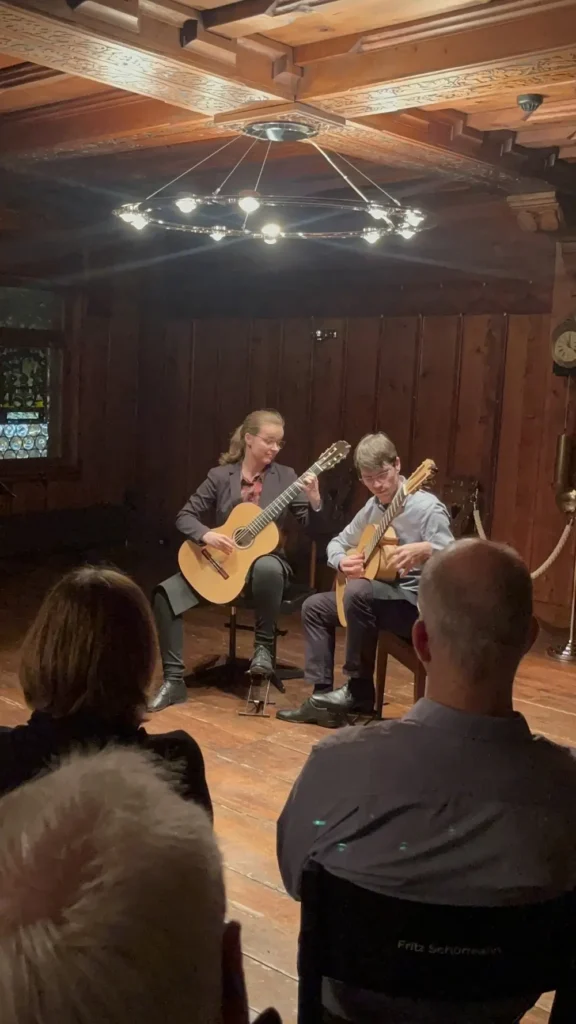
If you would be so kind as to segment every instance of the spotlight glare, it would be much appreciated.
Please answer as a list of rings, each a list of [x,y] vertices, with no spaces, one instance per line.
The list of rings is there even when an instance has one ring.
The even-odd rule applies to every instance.
[[[272,238],[276,240],[281,233],[281,228],[278,224],[274,223],[266,223],[261,229],[261,233],[265,239]]]
[[[210,237],[215,241],[219,241],[226,236],[226,231],[222,228],[214,228],[210,233]]]
[[[149,223],[148,219],[144,214],[139,213],[134,215],[133,215],[131,223],[132,227],[139,231],[146,227]]]
[[[273,245],[277,244],[278,239],[276,238],[278,237],[264,237],[263,239],[264,243],[269,245]]]
[[[247,214],[255,213],[260,207],[260,201],[255,195],[251,194],[242,195],[238,200],[238,205],[243,212]]]
[[[418,227],[423,221],[425,219],[423,214],[418,210],[407,210],[405,216],[405,220],[407,225],[411,227]]]
[[[192,213],[197,208],[197,202],[195,198],[191,196],[184,196],[175,200],[176,207],[184,214]]]
[[[386,217],[386,213],[380,206],[376,205],[372,205],[368,207],[368,212],[373,219],[378,220],[382,220]]]
[[[409,227],[405,227],[400,229],[398,233],[399,233],[401,237],[407,240],[412,238],[416,233],[414,229]]]
[[[367,229],[363,234],[363,238],[366,242],[370,244],[374,244],[378,242],[381,237],[381,232],[375,229]]]

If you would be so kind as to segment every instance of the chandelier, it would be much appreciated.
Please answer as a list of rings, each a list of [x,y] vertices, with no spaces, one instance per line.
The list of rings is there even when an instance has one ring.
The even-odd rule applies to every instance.
[[[371,187],[370,195],[313,139],[319,130],[310,124],[278,121],[265,121],[248,124],[242,134],[231,139],[141,201],[123,204],[113,213],[137,232],[151,226],[165,230],[207,236],[216,242],[226,239],[256,239],[268,245],[275,245],[282,239],[360,239],[371,245],[392,234],[408,240],[419,231],[425,219],[421,211],[402,204],[340,153],[339,158],[359,177],[365,179]],[[353,193],[352,198],[336,200],[306,196],[283,196],[261,191],[261,183],[271,145],[286,141],[307,141],[316,149],[343,180]],[[181,191],[183,179],[218,153],[246,137],[252,140],[222,182],[207,196],[192,191]],[[266,148],[252,189],[230,192],[223,190],[249,153],[257,144],[265,144]],[[174,194],[167,191],[178,183],[180,188]]]

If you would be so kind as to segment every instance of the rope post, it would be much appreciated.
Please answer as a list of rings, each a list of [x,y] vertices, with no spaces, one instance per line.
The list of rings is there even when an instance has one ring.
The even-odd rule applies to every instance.
[[[573,568],[572,593],[570,623],[569,637],[566,644],[555,647],[550,647],[547,652],[550,657],[561,662],[571,664],[576,663],[576,550],[575,552]]]

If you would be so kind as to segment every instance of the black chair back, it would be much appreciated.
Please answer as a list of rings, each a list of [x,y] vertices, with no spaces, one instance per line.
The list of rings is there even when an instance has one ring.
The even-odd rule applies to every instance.
[[[354,989],[429,1001],[478,1002],[516,997],[538,997],[543,992],[556,991],[557,996],[550,1022],[557,1024],[576,1024],[573,964],[576,947],[575,918],[576,899],[573,893],[539,904],[503,907],[474,907],[425,904],[383,896],[333,876],[317,865],[311,863],[304,871],[301,894],[302,905],[299,950],[299,1024],[318,1024],[322,1019],[322,978],[330,978]]]

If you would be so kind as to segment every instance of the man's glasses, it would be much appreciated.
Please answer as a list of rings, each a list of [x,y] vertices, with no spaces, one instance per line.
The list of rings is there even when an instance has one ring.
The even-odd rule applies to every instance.
[[[366,485],[370,486],[379,483],[383,483],[389,479],[395,468],[392,465],[384,468],[378,473],[373,475],[361,474],[360,478]]]

